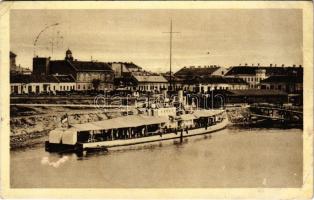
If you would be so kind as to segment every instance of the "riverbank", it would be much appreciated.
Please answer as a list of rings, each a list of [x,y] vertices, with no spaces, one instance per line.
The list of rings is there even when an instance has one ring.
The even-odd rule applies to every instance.
[[[247,122],[250,117],[250,113],[251,115],[249,108],[244,106],[239,106],[241,107],[230,107],[226,108],[227,113],[229,120],[230,121],[232,125],[237,125],[242,124],[246,122]]]
[[[50,107],[40,106],[11,106],[11,114],[10,125],[11,129],[10,136],[10,144],[11,150],[19,149],[36,146],[37,145],[43,145],[48,138],[49,132],[61,125],[61,119],[66,113],[68,116],[68,120],[70,124],[83,123],[104,120],[110,118],[118,117],[123,115],[122,110],[112,110],[109,112],[94,108],[86,108],[61,106],[57,107],[49,106]],[[242,125],[248,121],[250,114],[248,107],[241,106],[243,107],[228,107],[227,112],[230,123],[230,126]],[[136,109],[131,112],[136,113]]]
[[[11,149],[30,147],[39,144],[43,143],[47,138],[49,132],[54,129],[61,125],[61,118],[66,114],[68,115],[68,119],[69,123],[84,123],[103,120],[120,116],[122,115],[122,111],[117,110],[113,110],[110,112],[94,108],[74,108],[65,106],[59,107],[45,107],[17,106],[11,106],[10,131],[10,145]]]

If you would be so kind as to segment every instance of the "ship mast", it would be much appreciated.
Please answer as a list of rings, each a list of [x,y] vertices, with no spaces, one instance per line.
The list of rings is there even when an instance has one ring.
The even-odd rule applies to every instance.
[[[175,33],[181,33],[179,32],[173,32],[172,25],[172,20],[171,18],[170,25],[170,32],[163,32],[169,34],[170,38],[169,37],[170,41],[169,43],[170,47],[169,56],[169,60],[170,76],[170,90],[174,89],[172,87],[172,36],[173,38],[172,34]]]

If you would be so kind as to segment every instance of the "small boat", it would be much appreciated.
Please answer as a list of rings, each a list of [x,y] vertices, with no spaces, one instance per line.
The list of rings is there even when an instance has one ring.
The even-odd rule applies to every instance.
[[[80,152],[85,151],[97,151],[102,150],[107,151],[111,149],[126,146],[146,143],[159,142],[167,140],[178,140],[182,142],[183,138],[214,132],[224,129],[228,124],[228,118],[225,110],[221,109],[209,110],[196,110],[177,115],[176,107],[166,107],[147,110],[145,114],[131,115],[93,122],[81,124],[73,124],[68,127],[61,127],[51,131],[49,134],[49,139],[45,144],[45,150],[51,152],[76,151]]]

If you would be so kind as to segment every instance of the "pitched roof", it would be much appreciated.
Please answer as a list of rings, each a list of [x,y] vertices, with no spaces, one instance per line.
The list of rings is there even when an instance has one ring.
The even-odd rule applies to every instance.
[[[240,78],[227,77],[215,76],[209,76],[207,77],[190,78],[179,80],[181,81],[177,80],[177,82],[181,82],[187,84],[199,84],[197,83],[206,84],[224,84],[222,83],[229,84],[240,84],[247,85],[248,83],[242,79]]]
[[[58,81],[59,82],[75,82],[75,80],[73,76],[71,75],[53,75]]]
[[[231,70],[230,70],[225,74],[226,76],[231,75],[255,75],[256,73],[256,69],[258,69],[257,67],[253,67],[245,66],[246,67],[239,66],[235,66],[237,67],[232,67]]]
[[[46,76],[36,75],[30,75],[19,74],[15,75],[10,75],[10,83],[58,83],[59,81],[54,76],[50,75]]]
[[[226,76],[233,75],[255,75],[257,69],[265,69],[266,71],[266,75],[270,76],[273,75],[294,75],[298,74],[299,75],[303,74],[303,68],[301,67],[276,67],[258,66],[234,66],[225,74]]]
[[[76,71],[112,71],[111,67],[106,63],[102,62],[86,61],[81,61],[73,60],[75,61],[67,60],[52,60],[54,61],[50,61],[50,67],[52,67],[52,69],[55,65],[62,66],[69,66],[73,67]]]
[[[132,85],[136,85],[136,81],[134,77],[132,76],[126,76],[122,77],[118,77],[114,79],[114,84],[117,85],[126,85],[130,86]]]
[[[210,75],[214,72],[220,68],[220,67],[189,67],[186,67],[182,68],[173,75],[178,76],[206,76]]]
[[[138,82],[149,82],[162,83],[166,83],[168,82],[164,77],[160,75],[156,75],[152,76],[153,75],[147,76],[133,75],[133,76],[136,80]]]
[[[142,68],[140,67],[135,64],[131,62],[132,63],[124,63],[127,68],[131,68],[140,69]]]
[[[290,76],[291,75],[293,76],[298,75],[303,76],[303,68],[301,67],[264,67],[262,68],[266,69],[266,75],[271,76],[286,75]]]
[[[261,83],[303,83],[303,76],[270,76],[270,77],[261,81]]]
[[[53,60],[49,62],[50,68],[54,68],[58,66],[58,67],[63,68],[67,68],[65,67],[71,66],[70,63],[65,60]],[[42,58],[40,59],[44,59],[46,58]]]
[[[106,63],[102,62],[84,61],[69,61],[71,65],[72,65],[79,71],[112,71],[111,67]]]

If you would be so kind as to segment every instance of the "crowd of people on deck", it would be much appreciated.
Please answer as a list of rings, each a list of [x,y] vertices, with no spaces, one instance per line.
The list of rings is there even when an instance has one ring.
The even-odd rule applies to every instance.
[[[86,131],[78,133],[78,141],[83,142],[109,141],[116,140],[130,139],[139,138],[150,136],[159,135],[161,138],[165,134],[171,133],[175,133],[177,135],[183,135],[183,133],[189,134],[189,130],[201,128],[205,128],[206,131],[208,127],[213,125],[222,120],[222,117],[200,117],[200,118],[193,120],[193,125],[187,126],[180,126],[179,122],[177,127],[171,127],[163,126],[160,124],[153,124],[145,126],[125,128],[111,129],[107,130],[91,131]]]

